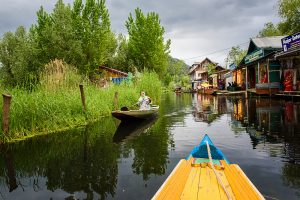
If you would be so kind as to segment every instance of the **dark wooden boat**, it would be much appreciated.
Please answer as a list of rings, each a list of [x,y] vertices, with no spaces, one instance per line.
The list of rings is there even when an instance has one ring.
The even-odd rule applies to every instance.
[[[139,120],[148,119],[152,117],[158,113],[159,106],[157,105],[153,105],[150,110],[135,110],[121,111],[123,110],[113,111],[111,115],[118,119],[122,121],[131,120]]]

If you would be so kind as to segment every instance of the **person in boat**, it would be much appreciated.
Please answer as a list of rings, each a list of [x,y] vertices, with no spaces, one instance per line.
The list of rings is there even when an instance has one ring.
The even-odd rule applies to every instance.
[[[143,92],[142,90],[141,95],[138,101],[137,105],[141,106],[140,107],[140,110],[150,110],[151,108],[150,104],[151,102],[151,98],[147,96],[146,95],[144,91]]]

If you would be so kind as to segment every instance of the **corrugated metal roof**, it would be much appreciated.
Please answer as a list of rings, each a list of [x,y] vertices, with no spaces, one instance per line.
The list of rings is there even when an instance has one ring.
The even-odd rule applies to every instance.
[[[262,37],[252,38],[253,43],[259,48],[282,48],[281,39],[286,36],[274,36],[270,37]]]

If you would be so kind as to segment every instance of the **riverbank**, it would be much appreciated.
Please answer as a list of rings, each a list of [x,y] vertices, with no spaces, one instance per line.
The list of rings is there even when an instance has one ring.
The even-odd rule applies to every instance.
[[[4,134],[1,129],[1,140],[7,142],[11,142],[24,139],[38,135],[51,133],[68,129],[84,125],[97,120],[104,116],[109,116],[114,107],[114,98],[115,92],[118,92],[118,109],[124,106],[131,107],[137,100],[141,90],[147,91],[147,95],[151,96],[152,100],[156,103],[160,101],[161,89],[161,84],[158,77],[155,73],[146,72],[142,74],[131,83],[125,83],[118,85],[111,84],[106,88],[99,88],[99,87],[87,82],[83,84],[86,101],[86,112],[83,111],[79,87],[75,83],[71,88],[70,86],[52,87],[47,89],[41,86],[36,88],[32,91],[16,88],[9,90],[2,90],[2,93],[8,93],[12,95],[12,102],[10,110],[10,129],[8,134]],[[2,100],[0,106],[4,106]],[[0,118],[2,122],[2,114]]]

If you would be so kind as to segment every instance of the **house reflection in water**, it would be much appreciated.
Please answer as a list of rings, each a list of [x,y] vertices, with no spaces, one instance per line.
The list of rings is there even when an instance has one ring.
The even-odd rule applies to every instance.
[[[194,119],[197,122],[202,122],[211,123],[215,120],[222,114],[227,113],[227,106],[226,104],[227,102],[225,97],[218,97],[210,95],[207,95],[197,94],[193,96],[193,103],[194,109],[193,113]]]
[[[269,153],[273,156],[282,155],[282,150],[284,154],[283,158],[292,163],[300,163],[300,103],[291,102],[287,102],[266,98],[252,98],[246,99],[231,97],[233,98],[219,96],[203,95],[193,95],[193,102],[194,110],[193,112],[194,120],[198,122],[205,122],[209,124],[224,114],[231,116],[231,129],[236,134],[248,133],[252,142],[253,148],[264,149],[266,143],[273,144],[269,146]]]
[[[283,155],[281,157],[290,163],[295,163],[300,164],[300,125],[299,121],[300,117],[300,103],[290,102],[285,102],[261,98],[262,99],[255,99],[241,100],[243,99],[232,101],[233,107],[232,117],[241,123],[235,129],[239,127],[246,127],[246,131],[252,140],[253,148],[265,148],[265,143],[273,144],[269,146],[269,152],[272,156]]]

